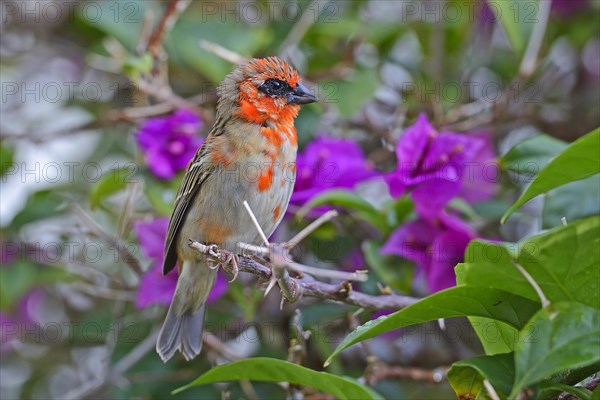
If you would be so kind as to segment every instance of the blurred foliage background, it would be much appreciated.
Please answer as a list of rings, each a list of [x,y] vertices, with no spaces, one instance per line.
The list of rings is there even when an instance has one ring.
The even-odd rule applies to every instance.
[[[264,356],[288,360],[290,340],[304,342],[301,364],[318,370],[341,338],[359,322],[372,318],[371,310],[355,315],[356,307],[311,299],[279,308],[280,296],[276,289],[264,299],[252,276],[244,276],[224,288],[208,307],[207,330],[213,334],[203,356],[189,364],[180,359],[163,364],[152,349],[172,286],[154,270],[162,251],[162,218],[168,217],[183,171],[165,180],[147,167],[148,157],[138,138],[155,121],[183,108],[191,113],[198,140],[207,134],[214,120],[215,87],[232,68],[232,59],[279,55],[290,61],[320,97],[320,103],[304,107],[296,121],[301,154],[324,151],[343,168],[333,184],[307,180],[303,189],[314,189],[312,195],[294,202],[273,240],[284,240],[303,227],[317,214],[296,215],[308,199],[339,186],[349,191],[322,201],[338,206],[343,215],[315,232],[295,253],[304,264],[345,270],[369,269],[370,281],[356,286],[366,292],[393,291],[422,298],[432,289],[416,261],[380,252],[392,232],[417,217],[411,198],[391,195],[384,179],[351,179],[342,185],[342,176],[352,177],[363,169],[369,177],[386,175],[397,167],[396,143],[421,112],[441,132],[485,133],[500,157],[516,144],[543,133],[548,137],[532,144],[541,161],[600,124],[600,2],[591,0],[520,1],[293,1],[192,1],[154,47],[152,40],[168,2],[126,1],[2,1],[1,27],[1,227],[0,312],[2,327],[0,380],[1,398],[168,398],[174,389],[229,358],[223,347],[239,357]],[[368,379],[368,359],[403,368],[405,376],[389,376],[370,383],[387,398],[450,398],[454,394],[442,375],[447,365],[483,351],[465,319],[451,320],[456,337],[434,323],[370,340],[368,347],[353,347],[329,367],[329,372]],[[539,163],[509,169],[500,163],[495,195],[473,204],[457,198],[447,206],[472,228],[473,236],[515,242],[567,220],[598,213],[600,198],[598,178],[571,183],[546,198],[531,202],[502,227],[497,220],[517,196],[524,181],[517,177],[537,172]],[[284,398],[287,390],[274,384],[245,383],[194,388],[176,397],[218,398],[227,390],[230,398]],[[355,158],[335,158],[341,138],[359,149]],[[306,343],[297,336],[302,328],[312,332]],[[536,40],[536,26],[548,22]],[[307,392],[305,398],[326,398]]]

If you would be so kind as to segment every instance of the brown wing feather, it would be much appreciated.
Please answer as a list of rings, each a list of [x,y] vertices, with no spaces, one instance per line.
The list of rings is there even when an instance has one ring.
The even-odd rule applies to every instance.
[[[169,273],[174,267],[177,261],[177,238],[182,222],[187,214],[193,201],[206,177],[210,174],[213,168],[206,162],[201,162],[202,159],[206,160],[207,143],[211,137],[220,135],[223,131],[223,121],[218,117],[207,139],[197,152],[189,165],[175,199],[174,206],[174,210],[171,216],[165,241],[165,246],[163,268],[163,275]]]

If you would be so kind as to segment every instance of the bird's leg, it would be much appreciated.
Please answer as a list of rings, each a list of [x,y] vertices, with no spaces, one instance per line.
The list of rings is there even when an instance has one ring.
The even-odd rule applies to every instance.
[[[239,271],[238,263],[239,265],[238,255],[223,249],[221,249],[220,260],[221,260],[217,266],[221,266],[225,272],[234,276],[229,282],[234,282],[237,278]]]

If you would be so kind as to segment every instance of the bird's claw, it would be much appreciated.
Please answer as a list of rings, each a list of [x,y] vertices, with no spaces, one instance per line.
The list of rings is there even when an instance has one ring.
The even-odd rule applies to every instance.
[[[229,282],[230,283],[234,282],[237,278],[239,273],[239,268],[238,266],[239,262],[237,254],[236,254],[223,250],[222,249],[221,256],[224,260],[218,264],[222,267],[224,271],[234,276],[232,278]]]

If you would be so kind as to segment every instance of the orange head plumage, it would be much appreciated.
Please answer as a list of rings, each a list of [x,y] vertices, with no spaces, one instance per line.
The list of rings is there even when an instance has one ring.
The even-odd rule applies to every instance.
[[[220,98],[218,108],[218,112],[230,110],[236,115],[246,121],[264,125],[268,121],[291,121],[298,115],[299,105],[317,101],[317,97],[301,83],[298,73],[285,61],[276,57],[269,57],[260,59],[253,59],[248,62],[237,67],[225,78],[219,89]]]

